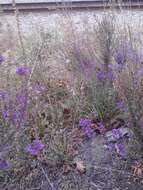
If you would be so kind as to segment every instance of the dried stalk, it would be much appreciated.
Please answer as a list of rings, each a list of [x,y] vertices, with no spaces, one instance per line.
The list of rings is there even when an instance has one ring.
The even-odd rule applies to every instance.
[[[19,41],[22,51],[25,62],[26,65],[26,52],[24,46],[22,35],[20,27],[20,25],[19,12],[16,6],[16,4],[15,0],[12,0],[12,5],[13,7],[16,20],[17,30]]]

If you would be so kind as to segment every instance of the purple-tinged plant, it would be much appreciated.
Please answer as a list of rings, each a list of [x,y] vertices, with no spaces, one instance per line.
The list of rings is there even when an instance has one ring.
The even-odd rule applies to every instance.
[[[120,143],[116,143],[115,146],[115,147],[117,154],[118,154],[123,158],[125,158],[127,153],[126,152],[124,144]]]
[[[118,139],[122,138],[122,132],[121,134],[120,129],[113,129],[112,132],[113,137],[118,140]]]
[[[8,120],[10,115],[9,116],[9,112],[10,111],[6,110],[2,112],[2,116],[5,121],[7,121]]]
[[[125,109],[125,106],[123,101],[121,100],[119,100],[116,104],[118,109],[122,111]]]
[[[100,121],[98,124],[99,129],[101,133],[104,133],[106,130],[105,126],[103,122],[104,121]]]
[[[93,122],[89,119],[85,118],[81,118],[79,122],[79,126],[83,128],[88,127],[90,127],[92,123]]]
[[[7,96],[7,92],[3,91],[0,91],[0,99],[5,99]]]
[[[33,92],[37,94],[41,94],[42,93],[46,90],[46,86],[45,86],[41,84],[34,84],[32,87]]]
[[[31,72],[31,68],[24,66],[20,66],[22,67],[18,67],[16,70],[16,74],[20,75],[21,76],[26,76],[30,74]]]
[[[120,72],[124,69],[126,61],[126,56],[123,50],[124,49],[119,48],[121,49],[118,49],[115,55],[116,66],[116,70]]]
[[[94,131],[91,127],[87,127],[83,129],[85,134],[88,138],[91,138]]]
[[[107,75],[107,79],[111,80],[109,81],[114,81],[115,80],[115,76],[112,70],[108,71]]]
[[[5,160],[0,158],[0,170],[6,170],[10,168],[10,163],[9,162]]]
[[[99,81],[103,81],[107,80],[114,81],[115,80],[115,76],[112,69],[112,65],[108,65],[106,69],[105,65],[101,64],[100,69],[99,71],[98,69],[96,76]]]
[[[105,129],[105,125],[104,125],[103,121],[101,121],[98,123],[99,129]]]
[[[107,147],[110,152],[114,152],[115,150],[115,144],[113,143],[109,143],[107,146]]]
[[[1,54],[0,57],[0,66],[5,60],[5,59]]]
[[[81,126],[86,136],[89,138],[91,137],[94,131],[91,127],[92,123],[92,121],[91,120],[86,118],[82,118],[81,120],[80,118],[79,124],[80,128]]]
[[[25,122],[26,118],[27,107],[29,103],[29,99],[28,96],[27,91],[22,90],[24,91],[19,93],[16,97],[17,108],[18,108],[16,112],[15,113],[16,119],[17,117],[18,124],[20,127],[24,127]]]
[[[106,75],[105,71],[98,71],[97,74],[97,79],[101,81],[104,81],[106,79]]]
[[[26,152],[27,152],[33,156],[36,156],[44,149],[45,145],[41,142],[42,141],[37,139],[35,140],[30,144],[26,147]]]

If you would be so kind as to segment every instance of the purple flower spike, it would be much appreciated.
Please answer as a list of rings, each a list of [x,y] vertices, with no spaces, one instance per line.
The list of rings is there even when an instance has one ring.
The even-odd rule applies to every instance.
[[[5,60],[5,59],[1,54],[0,57],[0,66]]]
[[[114,152],[115,150],[115,144],[111,143],[110,142],[107,146],[107,147],[110,152]]]
[[[46,145],[42,144],[43,143],[39,140],[37,139],[35,140],[30,144],[26,147],[26,152],[30,153],[32,156],[37,156],[40,152],[41,151],[42,151],[45,146]]]
[[[9,118],[9,111],[6,110],[2,112],[3,119],[6,120]]]
[[[7,97],[7,93],[3,91],[0,91],[0,99],[5,99]]]
[[[8,161],[1,159],[0,160],[0,170],[6,170],[10,168],[10,165]]]
[[[97,79],[102,81],[106,79],[106,75],[104,71],[99,71],[97,74]]]
[[[121,100],[116,103],[118,109],[123,110],[124,108],[124,102]]]
[[[79,126],[85,128],[86,127],[90,127],[92,123],[90,119],[82,118],[81,120],[80,118],[79,125]]]
[[[25,76],[30,74],[31,73],[31,69],[29,67],[21,66],[23,67],[18,67],[16,70],[16,74],[20,75],[21,76]]]
[[[116,151],[121,157],[125,158],[126,157],[126,153],[125,146],[123,144],[119,143],[120,144],[115,144]]]
[[[112,132],[113,137],[118,140],[119,139],[123,136],[122,135],[119,129],[113,129]]]
[[[91,138],[94,131],[92,128],[88,127],[87,126],[84,130],[85,135],[89,138]]]
[[[36,84],[32,86],[33,91],[38,94],[40,94],[46,90],[46,86],[45,86],[41,84]]]

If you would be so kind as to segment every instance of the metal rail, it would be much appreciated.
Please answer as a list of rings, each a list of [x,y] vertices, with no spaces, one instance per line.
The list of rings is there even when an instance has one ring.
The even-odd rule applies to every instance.
[[[78,0],[80,1],[72,2],[57,2],[59,3],[54,2],[50,2],[28,3],[17,3],[16,5],[17,9],[21,12],[30,12],[39,11],[37,12],[44,11],[55,11],[63,9],[80,10],[97,9],[95,10],[106,9],[110,9],[111,7],[117,9],[121,8],[124,9],[143,9],[143,0],[137,1],[139,0],[134,0],[130,1],[126,0],[120,1],[120,3],[119,4],[117,0],[114,0],[114,2],[108,1],[99,0],[97,1],[92,0],[90,1],[86,1]],[[0,4],[0,9],[5,13],[9,12],[13,12],[15,9],[12,5],[12,4],[8,3],[10,4]]]

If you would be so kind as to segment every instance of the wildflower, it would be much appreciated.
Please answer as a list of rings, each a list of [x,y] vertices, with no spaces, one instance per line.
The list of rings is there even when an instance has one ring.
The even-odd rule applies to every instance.
[[[79,126],[82,127],[83,130],[86,136],[89,138],[91,137],[94,131],[91,127],[92,123],[90,119],[82,118],[81,120],[80,118]]]
[[[124,65],[126,61],[126,57],[124,53],[122,51],[124,50],[120,50],[119,52],[119,49],[115,56],[115,60],[118,65],[122,65],[123,66]]]
[[[23,67],[18,67],[16,70],[16,74],[20,75],[21,76],[25,76],[30,74],[31,73],[31,69],[29,67],[21,66]]]
[[[0,99],[5,99],[7,95],[7,93],[3,91],[0,91]]]
[[[113,129],[112,132],[113,137],[118,140],[119,139],[123,136],[122,135],[119,129]]]
[[[25,106],[26,103],[27,105],[27,97],[28,99],[27,95],[18,95],[17,97],[17,101],[21,106]]]
[[[111,152],[115,151],[115,144],[111,143],[110,142],[107,146],[108,150]]]
[[[44,85],[38,84],[36,84],[32,86],[32,90],[37,94],[40,94],[46,90],[46,87]]]
[[[121,143],[117,143],[115,144],[116,152],[123,158],[127,157],[126,156],[126,153],[125,146]]]
[[[124,106],[124,102],[121,100],[116,103],[118,109],[123,110]]]
[[[5,59],[1,54],[0,57],[0,66],[5,60]]]
[[[107,79],[111,80],[109,81],[114,81],[115,80],[115,76],[112,71],[108,71],[107,75]]]
[[[104,67],[102,68],[101,69],[101,70],[97,72],[97,79],[101,81],[109,80],[112,81],[115,79],[114,73],[113,72],[111,66],[108,67],[109,70],[107,71],[106,72]]]
[[[6,170],[10,168],[10,163],[9,162],[5,160],[0,158],[0,170]]]
[[[3,119],[6,120],[9,118],[9,112],[10,111],[6,110],[2,112]]]
[[[85,135],[89,138],[91,138],[94,131],[91,127],[86,127],[84,130]]]
[[[104,71],[100,71],[98,72],[97,73],[97,79],[102,81],[106,79],[106,75]]]
[[[30,144],[26,147],[26,152],[30,153],[32,156],[37,156],[40,152],[41,151],[42,151],[45,146],[46,145],[42,144],[43,143],[39,140],[37,139],[35,140]]]
[[[124,68],[125,66],[122,64],[117,64],[115,68],[117,71],[121,72]]]
[[[80,118],[79,125],[79,126],[85,128],[86,127],[90,127],[92,123],[90,119],[82,118],[81,120]]]
[[[98,123],[98,125],[100,133],[104,133],[106,130],[104,123],[102,121]]]

